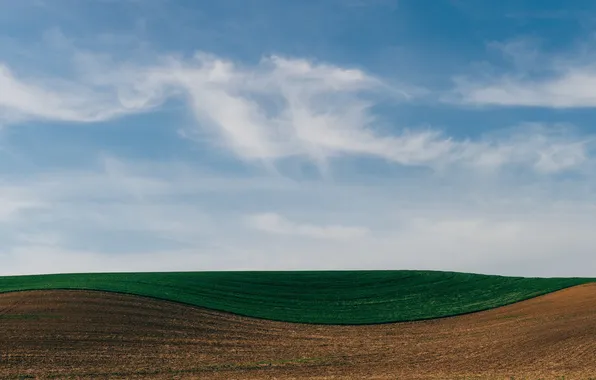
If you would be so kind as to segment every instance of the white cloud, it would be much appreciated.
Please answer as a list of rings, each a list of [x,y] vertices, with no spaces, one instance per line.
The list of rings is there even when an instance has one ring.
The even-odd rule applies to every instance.
[[[455,78],[455,92],[445,99],[450,102],[454,102],[477,105],[537,107],[562,108],[591,108],[596,106],[596,67],[593,63],[594,53],[581,52],[554,54],[546,54],[538,49],[537,41],[525,39],[519,39],[503,43],[494,43],[489,46],[497,48],[507,60],[513,63],[513,67],[507,72],[501,75],[487,74],[473,76],[469,75],[460,76]],[[582,50],[593,51],[593,46],[588,46]],[[497,68],[491,65],[492,71]]]
[[[460,100],[465,103],[480,105],[549,107],[556,108],[567,108],[596,107],[596,69],[591,67],[582,67],[578,68],[571,68],[548,79],[520,79],[503,77],[484,83],[476,83],[470,80],[457,80],[457,93],[461,96]]]
[[[506,129],[507,135],[503,137],[486,136],[483,141],[467,146],[462,155],[474,166],[484,168],[498,168],[508,164],[528,166],[541,173],[554,173],[583,167],[592,161],[592,154],[595,142],[594,136],[584,136],[576,135],[572,126],[555,124],[548,126],[537,123],[526,123],[515,128]]]
[[[16,78],[7,66],[0,64],[0,120],[11,122],[20,121],[24,119],[42,119],[75,122],[94,122],[111,119],[130,112],[136,112],[140,110],[129,104],[125,105],[121,102],[117,102],[112,93],[108,91],[104,92],[94,90],[73,82],[55,79],[49,80],[45,83],[41,83],[37,80],[26,81]]]
[[[318,225],[298,223],[289,220],[281,215],[274,213],[262,213],[253,215],[247,218],[248,225],[258,230],[273,234],[286,235],[291,235],[315,238],[341,240],[365,237],[369,232],[368,228],[360,227],[354,227],[339,225]]]
[[[0,118],[35,118],[85,122],[107,120],[125,115],[154,109],[170,98],[185,99],[196,120],[196,126],[181,133],[187,137],[209,133],[216,136],[221,145],[243,160],[263,162],[270,166],[279,160],[294,158],[308,159],[324,170],[330,158],[352,155],[376,157],[402,165],[424,166],[439,169],[454,165],[482,168],[496,168],[509,164],[527,166],[544,173],[573,169],[583,164],[589,156],[585,141],[551,136],[545,128],[532,130],[527,139],[513,140],[509,137],[481,141],[457,140],[432,129],[405,128],[398,126],[387,127],[387,121],[373,110],[378,100],[386,95],[387,86],[379,79],[359,70],[299,59],[269,56],[253,66],[242,66],[213,55],[198,53],[191,59],[161,57],[152,66],[116,62],[109,57],[78,53],[76,59],[80,76],[77,80],[55,86],[19,79],[4,67],[0,72],[3,89],[0,99]]]

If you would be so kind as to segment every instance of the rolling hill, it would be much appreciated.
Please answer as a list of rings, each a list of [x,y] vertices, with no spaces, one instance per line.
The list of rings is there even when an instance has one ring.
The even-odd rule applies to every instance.
[[[280,321],[319,324],[372,324],[421,320],[458,315],[490,309],[510,304],[573,286],[596,281],[588,278],[532,278],[431,271],[307,271],[273,272],[186,272],[65,274],[0,277],[0,293],[31,290],[72,289],[103,291],[136,295],[177,302],[252,317]]]

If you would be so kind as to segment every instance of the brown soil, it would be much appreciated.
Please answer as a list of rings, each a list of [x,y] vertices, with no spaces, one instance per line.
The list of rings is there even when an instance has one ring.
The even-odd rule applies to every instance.
[[[429,321],[366,326],[329,326],[294,324],[253,319],[161,301],[126,295],[81,291],[37,291],[0,294],[0,378],[148,378],[249,379],[480,379],[596,379],[596,283],[565,290],[498,309],[462,316]]]

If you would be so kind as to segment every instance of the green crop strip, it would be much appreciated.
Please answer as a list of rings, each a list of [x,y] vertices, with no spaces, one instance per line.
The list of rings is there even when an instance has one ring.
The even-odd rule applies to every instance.
[[[131,294],[178,302],[247,316],[281,321],[326,324],[369,324],[430,319],[480,311],[509,304],[572,286],[595,281],[588,278],[536,278],[510,277],[448,272],[424,271],[290,271],[286,272],[197,272],[70,274],[0,277],[0,292],[51,289],[80,289],[106,291]]]

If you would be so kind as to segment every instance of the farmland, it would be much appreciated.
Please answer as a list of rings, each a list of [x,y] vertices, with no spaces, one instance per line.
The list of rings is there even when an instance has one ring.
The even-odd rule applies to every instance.
[[[450,272],[420,271],[297,271],[293,272],[192,272],[72,274],[0,277],[0,292],[60,289],[97,290],[143,296],[232,313],[239,315],[278,321],[320,324],[370,324],[413,321],[458,315],[485,310],[513,303],[569,287],[594,281],[586,278],[529,278],[496,276]]]
[[[298,324],[257,319],[155,299],[106,292],[52,290],[0,293],[0,378],[121,379],[137,378],[248,379],[511,379],[588,379],[596,377],[596,283],[570,288],[496,309],[449,318],[414,322],[350,326]]]

